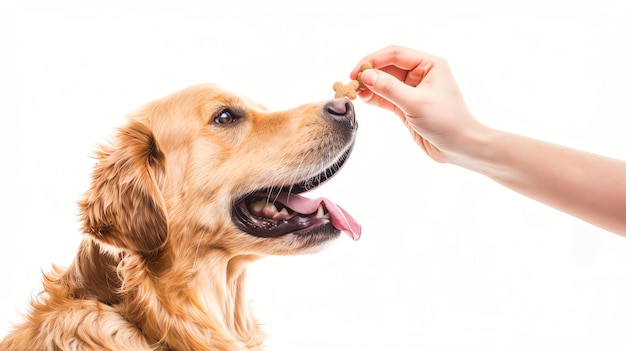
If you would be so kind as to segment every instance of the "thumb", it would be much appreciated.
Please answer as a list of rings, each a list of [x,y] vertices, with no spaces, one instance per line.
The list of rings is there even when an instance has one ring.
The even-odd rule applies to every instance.
[[[412,88],[386,72],[373,69],[368,69],[362,72],[361,79],[370,91],[393,104],[401,110],[405,110],[404,106],[410,106],[411,102]]]

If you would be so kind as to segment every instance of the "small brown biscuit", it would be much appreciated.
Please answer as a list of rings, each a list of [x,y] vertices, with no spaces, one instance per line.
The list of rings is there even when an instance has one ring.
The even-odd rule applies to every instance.
[[[333,88],[335,92],[335,98],[347,97],[348,99],[352,100],[356,99],[357,93],[356,95],[357,90],[361,90],[366,89],[366,87],[362,80],[361,76],[363,71],[369,69],[373,68],[370,62],[363,62],[360,67],[360,70],[357,77],[357,80],[351,80],[346,86],[340,82],[334,83]]]
[[[373,68],[372,64],[369,62],[366,61],[362,63],[360,67],[360,72],[362,72],[368,69],[369,69]]]
[[[335,93],[335,98],[347,97],[348,99],[352,100],[356,99],[357,95],[356,92],[359,87],[359,81],[353,80],[346,85],[340,82],[335,82],[333,86]]]
[[[373,68],[370,62],[365,62],[361,64],[360,68],[360,72],[358,73],[357,80],[359,83],[359,90],[364,90],[366,87],[364,83],[362,81],[362,72],[368,69],[369,69]]]

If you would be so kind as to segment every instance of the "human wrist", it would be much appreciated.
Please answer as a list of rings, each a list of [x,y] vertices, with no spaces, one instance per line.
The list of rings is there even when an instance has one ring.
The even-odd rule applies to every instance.
[[[486,175],[498,167],[499,154],[502,150],[502,140],[505,140],[504,132],[483,125],[479,125],[471,130],[473,132],[466,133],[460,147],[457,152],[453,153],[450,159],[450,163],[460,167],[475,171]]]

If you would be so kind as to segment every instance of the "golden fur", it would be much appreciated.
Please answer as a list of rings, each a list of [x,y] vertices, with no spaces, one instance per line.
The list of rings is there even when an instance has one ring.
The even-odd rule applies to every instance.
[[[129,118],[127,124],[120,128],[110,144],[98,149],[90,188],[79,202],[84,238],[73,262],[66,270],[55,266],[43,279],[44,289],[34,301],[24,323],[16,327],[0,344],[0,350],[255,350],[262,348],[263,335],[248,308],[243,292],[246,264],[268,254],[288,255],[311,251],[338,234],[298,236],[289,234],[271,238],[263,238],[247,234],[232,224],[231,211],[235,199],[261,188],[288,186],[308,178],[329,167],[350,141],[323,115],[324,103],[307,104],[285,112],[270,112],[246,99],[224,91],[214,85],[202,85],[189,88],[149,104]],[[243,119],[233,126],[214,124],[214,117],[223,109],[234,111]]]

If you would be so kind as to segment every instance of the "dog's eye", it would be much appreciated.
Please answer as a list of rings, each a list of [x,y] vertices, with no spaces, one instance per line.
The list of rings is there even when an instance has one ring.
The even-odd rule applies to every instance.
[[[214,118],[214,122],[220,125],[228,125],[232,124],[237,121],[237,117],[233,115],[234,114],[227,110],[224,110],[216,115]]]

